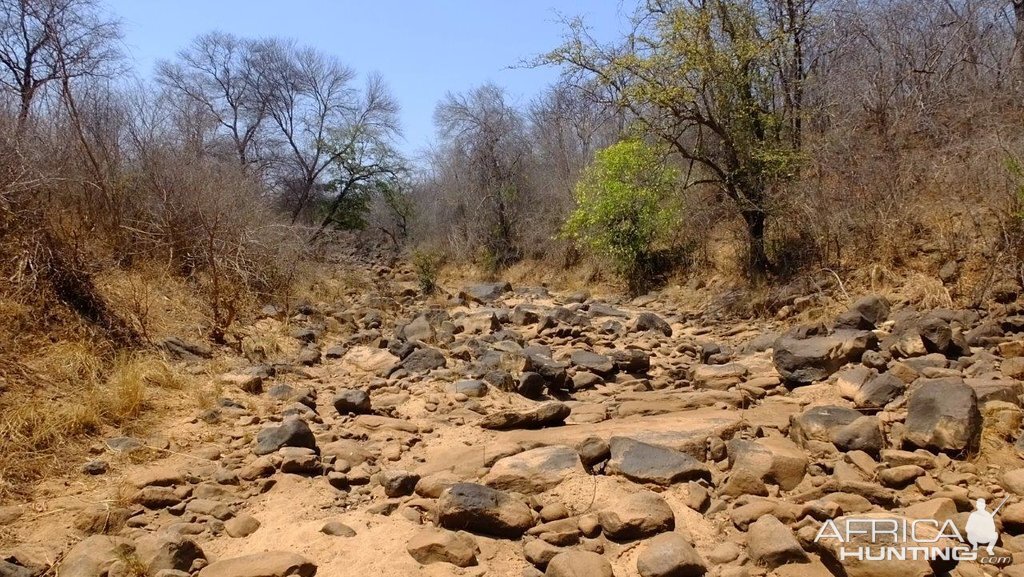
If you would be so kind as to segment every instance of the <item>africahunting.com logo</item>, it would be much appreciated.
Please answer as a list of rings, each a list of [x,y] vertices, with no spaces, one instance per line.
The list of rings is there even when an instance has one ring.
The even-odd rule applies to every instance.
[[[1013,561],[1008,557],[996,557],[994,548],[1000,536],[995,521],[997,512],[1006,502],[1006,498],[990,513],[984,499],[976,499],[974,510],[969,516],[963,532],[950,520],[893,518],[889,517],[845,517],[827,520],[818,531],[814,541],[825,545],[828,540],[837,540],[837,560],[880,561],[975,561],[1003,566]]]

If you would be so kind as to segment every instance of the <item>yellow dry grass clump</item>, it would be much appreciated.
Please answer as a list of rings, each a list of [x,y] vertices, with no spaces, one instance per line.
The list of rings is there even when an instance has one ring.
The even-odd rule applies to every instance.
[[[0,399],[0,498],[8,496],[29,482],[49,472],[67,468],[67,458],[81,448],[81,443],[89,436],[118,430],[129,433],[143,430],[151,411],[159,406],[159,399],[169,391],[180,391],[193,385],[192,381],[155,353],[116,353],[83,341],[57,343],[45,348],[20,364],[5,362],[3,379],[9,389]]]

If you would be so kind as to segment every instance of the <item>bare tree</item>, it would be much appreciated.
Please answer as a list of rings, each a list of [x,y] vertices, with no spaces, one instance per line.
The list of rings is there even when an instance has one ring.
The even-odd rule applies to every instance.
[[[196,104],[212,118],[218,130],[225,132],[231,143],[233,154],[243,168],[262,165],[267,159],[262,157],[267,145],[259,139],[266,134],[263,125],[267,117],[268,106],[262,85],[263,79],[260,68],[254,61],[251,41],[220,32],[213,32],[197,37],[188,48],[179,53],[176,61],[160,61],[157,67],[157,77],[159,82]]]
[[[0,0],[0,84],[17,95],[18,103],[16,130],[19,135],[24,133],[35,98],[49,83],[97,75],[120,57],[115,43],[120,37],[119,22],[104,18],[96,0]]]
[[[447,173],[447,188],[457,199],[457,212],[464,214],[468,241],[482,243],[497,266],[503,266],[518,258],[521,250],[516,238],[520,209],[527,201],[530,191],[527,176],[531,151],[525,136],[525,122],[521,114],[507,102],[504,90],[492,84],[486,84],[463,94],[449,94],[437,107],[434,118],[442,143],[439,156],[435,158],[435,167]]]
[[[351,151],[344,146],[337,146],[331,141],[343,131],[359,133],[352,127],[363,120],[384,126],[396,112],[393,101],[385,97],[382,84],[371,82],[367,95],[362,98],[352,84],[355,73],[336,59],[310,48],[300,48],[291,43],[278,40],[262,41],[257,45],[259,69],[263,79],[261,94],[267,105],[267,113],[283,140],[286,179],[291,183],[291,216],[293,224],[307,210],[316,193],[325,186],[324,177],[340,158]]]

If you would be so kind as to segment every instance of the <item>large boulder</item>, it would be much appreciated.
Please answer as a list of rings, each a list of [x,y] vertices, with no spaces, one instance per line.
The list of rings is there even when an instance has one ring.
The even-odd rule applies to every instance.
[[[203,568],[199,573],[199,577],[313,577],[317,572],[317,566],[310,560],[300,555],[294,553],[277,551],[268,551],[217,561]]]
[[[414,534],[407,544],[407,552],[418,562],[425,565],[440,562],[449,563],[458,567],[476,566],[477,562],[478,545],[472,537],[466,534],[438,528],[425,528]]]
[[[258,455],[264,455],[276,452],[283,447],[298,447],[309,448],[318,453],[317,441],[306,422],[299,418],[287,419],[279,426],[265,428],[257,434],[254,452]]]
[[[644,483],[652,483],[665,486],[680,482],[700,480],[711,481],[711,473],[707,466],[688,454],[664,447],[649,444],[625,437],[612,437],[609,442],[611,457],[607,469],[609,473],[621,475],[635,482]]]
[[[510,283],[506,282],[496,282],[494,283],[483,283],[474,285],[467,287],[458,295],[466,300],[468,300],[480,303],[489,303],[499,298],[504,294],[512,291],[512,287]]]
[[[585,474],[581,460],[576,450],[566,446],[548,446],[530,450],[498,460],[482,481],[485,485],[498,489],[528,494],[544,492],[558,485],[574,473]]]
[[[358,414],[367,414],[372,412],[370,396],[364,391],[356,389],[341,389],[335,396],[331,402],[339,414],[346,415],[351,413]]]
[[[648,541],[637,557],[637,570],[641,577],[699,577],[705,574],[707,570],[706,564],[689,540],[680,533],[670,532],[656,536]]]
[[[470,483],[458,483],[445,490],[436,503],[437,524],[442,527],[455,530],[465,530],[475,533],[507,538],[518,538],[534,524],[533,514],[525,503],[507,493],[482,485]]]
[[[731,471],[744,471],[765,482],[775,484],[784,490],[792,490],[803,480],[808,464],[806,453],[790,440],[776,437],[752,440],[734,439],[727,443],[728,457]]]
[[[978,447],[982,426],[982,419],[975,390],[957,376],[935,379],[920,379],[913,384],[908,395],[905,442],[908,446],[933,450],[952,452],[974,451]]]
[[[671,508],[665,500],[657,494],[649,491],[645,491],[625,496],[598,513],[599,524],[608,538],[614,541],[621,542],[646,538],[675,529],[675,517]]]
[[[858,361],[866,350],[873,349],[877,344],[877,338],[873,333],[866,331],[841,330],[826,336],[813,336],[798,339],[795,335],[783,336],[776,340],[773,346],[773,361],[778,372],[789,386],[798,386],[810,384],[827,378],[849,362]]]
[[[800,414],[790,416],[790,436],[798,444],[807,448],[812,441],[833,443],[839,449],[848,451],[859,450],[875,454],[883,448],[884,440],[881,433],[881,425],[876,417],[864,415],[857,410],[844,407],[827,405],[812,407]]]
[[[838,328],[845,328],[867,330],[873,330],[888,318],[890,311],[890,305],[886,298],[878,295],[870,295],[861,298],[852,305],[849,310],[839,316],[834,324]]]
[[[545,577],[614,577],[612,567],[609,561],[601,555],[587,551],[567,551],[554,556],[550,562],[545,573]]]
[[[913,533],[920,541],[909,540],[902,532],[896,536],[879,531],[873,535],[864,530],[868,522],[891,523],[893,527],[913,523],[914,519],[886,512],[876,513],[863,513],[834,519],[832,526],[823,528],[815,544],[821,555],[822,561],[839,575],[850,577],[932,577],[936,575],[946,575],[958,561],[928,561],[923,557],[907,555],[904,560],[893,558],[881,561],[865,556],[858,557],[856,553],[868,546],[872,556],[878,556],[881,547],[939,547],[964,546],[960,541],[954,542],[948,538],[939,538],[937,527],[919,523],[915,523]]]
[[[773,569],[785,564],[796,563],[808,563],[810,560],[793,533],[792,530],[775,517],[771,515],[764,515],[749,525],[747,536],[748,550],[751,560],[758,565]]]
[[[525,429],[533,429],[561,425],[572,411],[568,406],[560,402],[546,402],[531,409],[521,410],[508,409],[487,415],[479,423],[482,428],[496,430]]]
[[[107,575],[114,564],[134,555],[135,547],[129,539],[100,535],[94,535],[81,541],[70,550],[59,563],[56,573],[64,577],[98,577]]]

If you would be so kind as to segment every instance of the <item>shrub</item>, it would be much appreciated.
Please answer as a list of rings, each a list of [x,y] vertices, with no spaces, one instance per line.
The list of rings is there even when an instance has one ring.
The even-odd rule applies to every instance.
[[[678,172],[665,164],[665,152],[638,140],[625,140],[599,151],[594,161],[584,172],[575,189],[576,207],[565,224],[563,234],[600,256],[609,260],[634,293],[644,289],[658,269],[658,243],[666,238],[670,231],[676,212],[669,199],[676,186]]]
[[[435,251],[423,250],[416,250],[412,256],[412,263],[416,273],[417,278],[424,293],[431,294],[437,289],[437,279],[444,260],[443,255]]]

